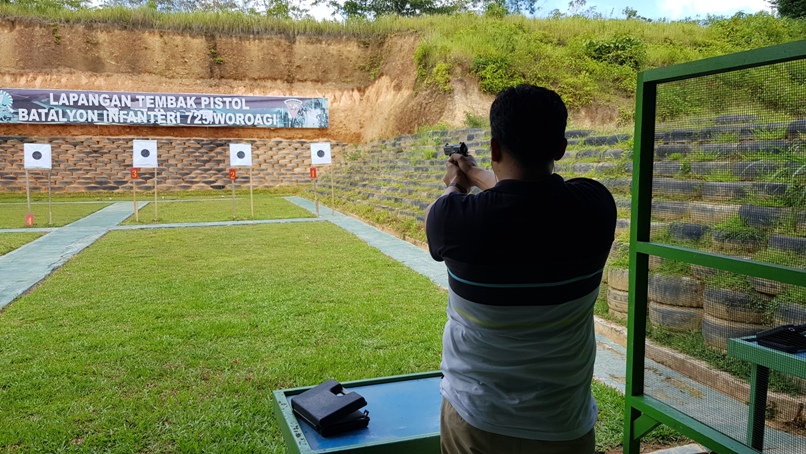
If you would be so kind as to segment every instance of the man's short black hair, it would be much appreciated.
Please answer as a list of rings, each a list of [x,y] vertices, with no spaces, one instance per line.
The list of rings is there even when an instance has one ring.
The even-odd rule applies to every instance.
[[[491,135],[523,166],[530,167],[543,162],[554,160],[556,153],[563,143],[568,114],[565,104],[559,95],[551,89],[527,84],[523,84],[505,89],[499,93],[491,106],[490,115]]]

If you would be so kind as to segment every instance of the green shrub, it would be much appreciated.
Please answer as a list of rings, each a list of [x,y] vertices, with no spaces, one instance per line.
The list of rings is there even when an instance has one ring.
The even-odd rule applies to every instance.
[[[587,73],[581,73],[562,80],[556,88],[557,92],[561,95],[566,104],[569,109],[574,109],[583,107],[591,104],[597,95],[599,86],[591,74]]]
[[[659,274],[669,276],[680,276],[687,277],[691,275],[691,264],[674,260],[663,260],[657,268],[650,273],[653,274]]]
[[[726,220],[714,226],[715,230],[721,231],[727,237],[735,241],[749,242],[749,243],[761,241],[766,238],[766,232],[762,229],[750,226],[741,219],[738,215],[734,215]]]
[[[501,19],[505,17],[508,13],[508,9],[505,4],[501,1],[495,1],[488,3],[484,10],[484,16],[490,18],[497,19]]]
[[[794,21],[783,21],[763,11],[756,14],[748,14],[740,12],[729,18],[720,17],[716,18],[709,23],[709,31],[728,43],[733,45],[736,49],[754,48],[768,46],[787,41],[793,30]]]
[[[441,139],[436,139],[436,142],[434,142],[435,139],[431,138],[431,133],[434,131],[446,131],[451,129],[449,125],[443,122],[441,122],[434,125],[426,125],[420,126],[416,129],[415,134],[419,135],[419,140],[423,140],[422,144],[423,143],[439,144]]]
[[[657,116],[660,121],[668,121],[681,116],[691,111],[692,107],[688,100],[688,91],[684,88],[675,84],[663,84],[658,87],[657,94],[656,108]]]
[[[496,94],[506,88],[512,86],[520,84],[525,82],[522,76],[514,71],[512,66],[508,58],[504,56],[496,56],[492,57],[484,56],[474,58],[471,71],[480,77],[480,87],[483,92],[491,94]]]
[[[433,71],[440,62],[444,62],[445,57],[447,54],[447,48],[442,45],[422,41],[417,47],[414,54],[414,60],[417,73],[417,79],[422,83],[426,83]]]
[[[449,92],[452,90],[450,73],[451,69],[451,65],[445,62],[441,62],[436,64],[431,73],[431,77],[429,81],[434,83],[442,92]]]
[[[465,112],[465,126],[469,128],[489,128],[489,118],[485,116],[474,115],[469,112]]]
[[[609,39],[599,40],[589,40],[584,43],[585,55],[594,60],[607,63],[626,66],[636,69],[640,69],[646,60],[646,45],[643,40],[632,36],[617,36]]]

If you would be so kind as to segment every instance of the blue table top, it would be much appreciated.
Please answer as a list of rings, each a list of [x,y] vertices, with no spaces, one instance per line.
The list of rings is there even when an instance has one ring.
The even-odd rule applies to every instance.
[[[318,450],[337,448],[380,442],[439,433],[439,417],[442,397],[439,390],[441,377],[437,376],[411,380],[407,380],[378,384],[347,387],[352,391],[357,392],[367,400],[367,406],[361,409],[369,412],[370,421],[368,427],[326,438],[317,433],[313,428],[303,421],[298,422],[311,449]],[[293,395],[286,397],[290,405]]]

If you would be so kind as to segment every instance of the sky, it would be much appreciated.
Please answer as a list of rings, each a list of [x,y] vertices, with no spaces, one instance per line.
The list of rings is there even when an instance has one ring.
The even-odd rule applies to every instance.
[[[637,15],[655,20],[664,19],[674,21],[688,18],[693,19],[705,19],[708,15],[731,16],[738,12],[752,14],[760,11],[771,12],[771,8],[767,0],[621,0],[587,0],[584,9],[595,7],[595,11],[606,17],[619,18],[625,18],[623,11],[627,6],[637,11]],[[568,13],[569,0],[541,0],[537,2],[540,9],[536,15],[540,17],[549,15],[550,12],[556,9],[563,13]],[[329,10],[322,5],[311,9],[311,14],[318,19],[333,19]]]

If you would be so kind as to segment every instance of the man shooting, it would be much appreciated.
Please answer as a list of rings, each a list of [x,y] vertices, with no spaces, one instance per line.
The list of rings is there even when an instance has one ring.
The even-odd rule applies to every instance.
[[[452,153],[446,165],[445,192],[426,209],[426,232],[432,258],[446,263],[449,275],[448,319],[443,334],[441,436],[442,453],[594,453],[597,407],[590,390],[596,350],[593,315],[604,266],[614,237],[617,210],[611,193],[597,181],[581,178],[565,180],[554,172],[554,162],[565,154],[567,110],[560,96],[548,89],[527,84],[501,91],[490,108],[492,172],[478,167],[473,157]],[[467,194],[474,185],[482,192]]]

